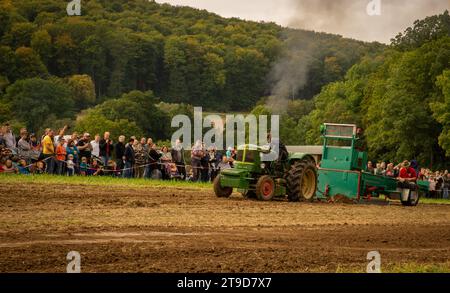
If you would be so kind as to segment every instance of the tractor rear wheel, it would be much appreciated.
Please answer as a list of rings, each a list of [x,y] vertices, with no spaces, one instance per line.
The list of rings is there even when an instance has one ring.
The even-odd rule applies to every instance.
[[[261,177],[260,177],[256,185],[256,195],[259,200],[264,201],[271,201],[273,198],[275,194],[275,183],[272,177],[266,175]]]
[[[229,187],[222,187],[221,185],[220,176],[217,176],[214,180],[213,184],[214,188],[214,191],[217,197],[223,197],[227,198],[230,197],[233,191],[233,188]]]
[[[306,160],[296,162],[292,165],[287,177],[287,192],[289,201],[293,202],[297,202],[301,199],[309,201],[312,201],[316,193],[317,187],[317,174],[316,167],[313,162]]]

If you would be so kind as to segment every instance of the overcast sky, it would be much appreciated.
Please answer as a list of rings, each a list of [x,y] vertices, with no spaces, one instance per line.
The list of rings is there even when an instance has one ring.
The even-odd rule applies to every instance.
[[[238,17],[244,19],[259,21],[272,21],[284,26],[294,27],[339,34],[344,36],[367,41],[377,41],[386,43],[399,32],[403,31],[417,19],[421,19],[427,16],[441,13],[446,9],[450,9],[450,0],[156,0],[156,2],[188,6],[204,9],[226,17]],[[368,3],[381,2],[380,15],[370,16],[367,11]],[[377,7],[372,7],[371,12],[377,14]]]

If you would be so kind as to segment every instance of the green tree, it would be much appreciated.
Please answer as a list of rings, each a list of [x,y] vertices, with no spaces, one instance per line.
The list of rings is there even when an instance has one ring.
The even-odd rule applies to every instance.
[[[96,99],[95,92],[95,86],[90,76],[86,75],[73,75],[67,79],[67,83],[72,92],[72,96],[75,103],[76,109],[80,110],[88,107],[89,106],[94,105]]]
[[[61,82],[50,80],[45,80],[38,78],[31,78],[17,81],[7,89],[5,99],[11,105],[11,109],[14,109],[14,117],[19,120],[26,122],[26,126],[31,130],[36,131],[46,127],[42,124],[50,114],[55,114],[57,118],[69,117],[73,117],[73,101],[71,97],[70,89]]]
[[[433,111],[433,115],[438,122],[444,127],[439,137],[439,143],[441,147],[445,150],[447,156],[450,157],[450,70],[445,70],[443,74],[438,77],[436,82],[437,86],[441,89],[441,93],[438,96],[438,101],[432,103],[431,106]]]
[[[48,73],[46,68],[39,56],[33,49],[26,47],[20,47],[15,51],[16,69],[13,76],[13,80],[19,79],[35,77],[47,77]]]

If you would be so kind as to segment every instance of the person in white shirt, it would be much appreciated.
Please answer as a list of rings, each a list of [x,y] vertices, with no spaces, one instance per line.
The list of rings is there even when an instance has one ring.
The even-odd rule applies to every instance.
[[[96,134],[95,137],[96,138],[89,143],[91,144],[93,149],[92,150],[92,155],[96,157],[100,157],[100,143],[99,145],[100,139],[100,135],[98,134]]]

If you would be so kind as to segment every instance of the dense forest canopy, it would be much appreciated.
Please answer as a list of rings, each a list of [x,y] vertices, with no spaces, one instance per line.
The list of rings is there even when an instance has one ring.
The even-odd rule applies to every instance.
[[[357,123],[365,128],[371,157],[389,160],[398,160],[415,157],[425,164],[444,162],[450,154],[449,49],[450,20],[448,12],[415,22],[413,26],[393,39],[391,46],[348,39],[336,35],[284,28],[273,23],[263,23],[224,18],[206,11],[143,0],[82,0],[82,16],[68,16],[66,10],[68,1],[54,0],[0,0],[0,123],[8,121],[17,127],[26,126],[34,132],[47,127],[58,128],[67,123],[80,131],[101,132],[108,129],[116,136],[120,133],[151,136],[157,139],[168,139],[171,133],[170,118],[177,113],[192,115],[192,106],[202,106],[207,111],[268,113],[275,110],[267,105],[270,98],[285,101],[288,105],[282,109],[281,135],[286,144],[320,144],[318,126],[324,122]]]
[[[142,0],[98,0],[82,1],[82,16],[68,16],[66,12],[67,1],[55,0],[32,0],[26,1],[0,0],[0,90],[11,100],[23,82],[37,87],[39,80],[59,84],[75,94],[73,108],[63,111],[76,112],[135,90],[144,92],[152,91],[158,100],[169,103],[184,103],[216,111],[249,111],[262,96],[270,95],[275,84],[285,77],[271,79],[268,75],[282,56],[302,56],[295,61],[308,64],[309,70],[303,87],[296,88],[295,96],[310,99],[319,92],[323,84],[342,79],[347,70],[369,52],[375,52],[384,46],[376,43],[370,44],[327,34],[285,29],[273,23],[261,23],[223,18],[209,12],[186,7],[178,7]],[[15,113],[13,118],[37,129],[43,126],[19,113]],[[86,88],[81,93],[75,88]],[[51,107],[46,107],[52,115]],[[61,83],[54,79],[60,77]],[[94,87],[94,96],[90,93]]]

